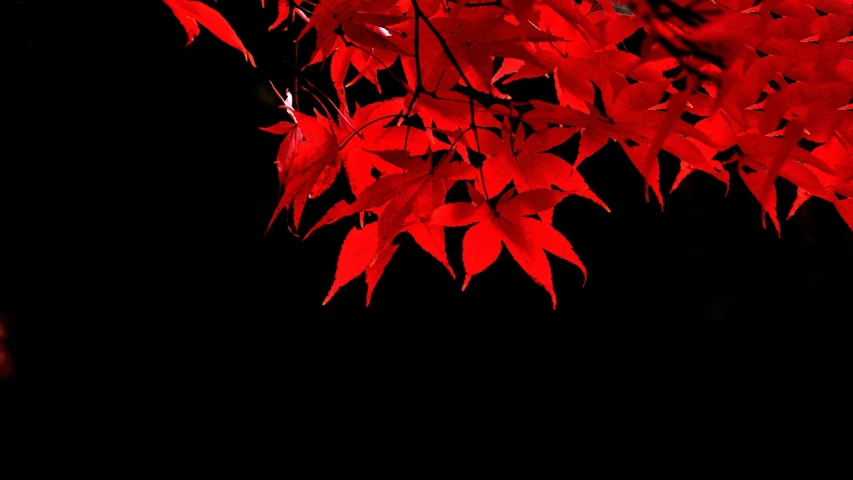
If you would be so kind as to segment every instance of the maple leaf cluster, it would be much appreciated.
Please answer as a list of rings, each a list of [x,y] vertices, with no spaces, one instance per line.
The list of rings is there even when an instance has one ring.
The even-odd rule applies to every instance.
[[[631,0],[622,5],[606,0],[279,0],[274,28],[298,29],[299,48],[312,50],[306,67],[327,62],[335,92],[326,93],[301,86],[281,97],[289,118],[264,130],[284,136],[275,162],[284,192],[270,224],[286,210],[297,232],[306,202],[325,193],[339,175],[344,175],[355,200],[338,202],[305,235],[352,214],[361,218],[343,241],[333,285],[324,303],[347,283],[364,273],[368,285],[367,302],[397,248],[395,237],[406,232],[456,278],[446,256],[445,228],[470,225],[462,244],[463,289],[506,248],[522,269],[556,301],[546,250],[587,272],[566,238],[552,226],[553,209],[569,195],[582,196],[610,211],[582,177],[577,166],[611,141],[620,145],[645,180],[647,201],[651,190],[663,209],[658,155],[667,151],[681,162],[672,190],[694,171],[704,172],[728,186],[731,173],[739,175],[762,207],[762,224],[768,216],[779,233],[775,185],[779,177],[797,186],[797,196],[788,218],[810,197],[832,203],[853,229],[853,2],[846,0]],[[227,22],[212,8],[196,0],[165,0],[186,29],[191,42],[199,32],[198,23],[254,61]],[[345,92],[355,81],[364,78],[380,92],[379,71],[388,71],[407,93],[350,109]],[[512,99],[505,87],[513,81],[542,77],[552,79],[557,101]],[[332,110],[305,112],[293,106],[300,93],[325,96]],[[577,158],[562,158],[548,151],[579,135]],[[464,182],[470,201],[447,203],[447,192],[456,182]],[[630,38],[640,47],[631,51],[624,45]],[[358,72],[355,79],[346,80],[351,68]]]

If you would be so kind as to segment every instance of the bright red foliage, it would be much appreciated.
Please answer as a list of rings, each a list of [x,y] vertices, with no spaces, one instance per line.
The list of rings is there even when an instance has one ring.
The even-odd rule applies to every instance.
[[[279,0],[274,28],[298,29],[299,47],[312,49],[309,65],[328,61],[339,103],[328,102],[335,114],[298,111],[288,90],[284,104],[290,118],[264,130],[284,136],[276,163],[284,192],[272,220],[288,209],[297,230],[307,201],[326,192],[338,175],[345,174],[356,201],[337,203],[308,233],[352,214],[362,220],[345,238],[327,303],[340,287],[365,272],[369,301],[377,281],[396,250],[395,237],[405,232],[455,276],[445,253],[445,228],[471,225],[463,240],[464,286],[495,261],[504,245],[521,267],[556,300],[546,250],[586,271],[566,238],[551,226],[553,209],[568,195],[580,195],[607,209],[576,168],[611,140],[621,145],[662,207],[658,154],[664,149],[682,162],[673,190],[693,171],[703,171],[729,186],[728,163],[739,174],[779,232],[774,182],[780,177],[798,186],[798,197],[787,217],[812,196],[831,203],[853,229],[853,2],[846,0],[628,0],[624,6],[602,0]],[[212,8],[197,0],[165,0],[194,41],[201,25],[254,61],[226,21]],[[381,90],[376,73],[400,62],[406,95],[348,109],[346,88],[362,76]],[[552,77],[558,102],[514,100],[500,88],[508,82],[534,77]],[[579,134],[578,158],[566,159],[547,152]],[[446,193],[457,182],[466,182],[471,203],[446,202]],[[641,47],[630,53],[623,43],[641,30]],[[359,72],[355,80],[344,79],[350,66]],[[315,44],[305,41],[311,31],[317,36]]]

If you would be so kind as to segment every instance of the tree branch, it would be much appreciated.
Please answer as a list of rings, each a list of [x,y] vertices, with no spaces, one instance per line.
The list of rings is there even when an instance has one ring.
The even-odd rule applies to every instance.
[[[448,59],[459,74],[467,87],[476,90],[466,75],[458,61],[455,57],[446,41],[441,34],[428,18],[423,13],[416,0],[412,0],[412,4],[416,14],[420,16],[429,29],[432,31]],[[471,115],[470,125],[474,134],[478,151],[481,150],[475,117],[473,96],[469,96],[470,113]]]

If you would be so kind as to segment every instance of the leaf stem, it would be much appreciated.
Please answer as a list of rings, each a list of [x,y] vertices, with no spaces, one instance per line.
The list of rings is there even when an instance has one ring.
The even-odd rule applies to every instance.
[[[336,111],[343,120],[352,130],[357,131],[356,127],[350,122],[346,115],[344,115],[327,94],[317,87],[312,84],[311,82],[304,78],[306,85],[307,85],[321,94],[329,103]]]
[[[343,149],[346,145],[353,137],[357,136],[362,137],[358,134],[367,127],[380,121],[386,119],[396,118],[400,114],[394,114],[392,115],[387,115],[379,117],[368,122],[358,128],[337,147],[338,151],[339,150]]]

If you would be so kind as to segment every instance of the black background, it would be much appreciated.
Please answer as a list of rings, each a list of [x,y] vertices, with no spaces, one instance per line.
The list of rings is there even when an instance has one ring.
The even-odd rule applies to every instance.
[[[389,372],[391,380],[410,376],[408,358],[425,371],[444,364],[456,377],[470,380],[558,363],[572,366],[558,382],[581,375],[638,379],[652,372],[673,372],[672,382],[713,374],[749,385],[771,378],[818,378],[843,357],[853,264],[853,234],[830,205],[811,199],[783,228],[782,238],[760,226],[760,207],[736,175],[727,197],[723,184],[697,172],[673,194],[665,194],[666,210],[643,200],[643,181],[626,157],[611,145],[580,167],[591,188],[613,209],[610,215],[584,198],[570,198],[558,207],[554,224],[566,235],[590,272],[586,287],[576,267],[550,256],[559,308],[552,312],[548,294],[529,279],[504,250],[497,262],[461,292],[461,228],[448,231],[448,253],[460,279],[453,281],[441,265],[406,238],[378,284],[370,308],[364,308],[365,285],[362,277],[343,288],[325,308],[320,305],[332,283],[339,247],[354,218],[323,229],[303,243],[279,223],[262,236],[279,196],[274,160],[280,138],[257,129],[286,118],[267,80],[286,82],[293,61],[289,34],[266,31],[275,14],[250,2],[227,1],[218,6],[256,57],[259,69],[252,69],[237,52],[204,31],[189,48],[182,28],[163,2],[140,2],[132,16],[116,16],[96,31],[71,25],[32,2],[10,2],[3,19],[11,86],[4,93],[9,121],[2,176],[3,242],[0,309],[10,315],[16,373],[9,385],[51,387],[55,380],[140,385],[217,392],[267,406],[293,394],[377,372]],[[302,224],[309,225],[345,193],[334,189],[309,205]],[[780,218],[786,215],[795,191],[791,185],[780,185]],[[676,162],[663,159],[663,189],[668,190],[677,168]],[[363,81],[354,90],[373,97]],[[139,389],[140,394],[157,396],[158,389]]]

